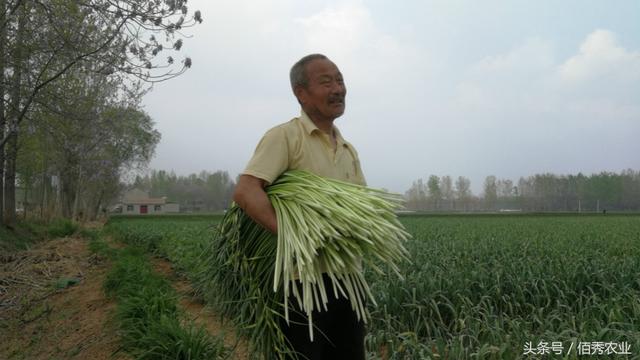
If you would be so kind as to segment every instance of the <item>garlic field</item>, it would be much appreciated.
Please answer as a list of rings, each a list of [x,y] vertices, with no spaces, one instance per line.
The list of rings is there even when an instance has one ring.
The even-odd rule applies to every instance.
[[[402,216],[401,221],[414,238],[406,244],[412,261],[400,264],[403,280],[390,271],[380,274],[364,269],[377,303],[368,305],[371,318],[367,326],[367,346],[371,358],[404,359],[421,359],[434,358],[451,359],[576,358],[588,355],[610,356],[616,358],[635,358],[640,356],[640,215],[575,215],[456,215]],[[203,299],[208,297],[202,275],[207,264],[201,261],[215,235],[215,228],[221,216],[113,217],[105,228],[113,237],[127,244],[138,245],[171,261],[178,270],[191,280]]]

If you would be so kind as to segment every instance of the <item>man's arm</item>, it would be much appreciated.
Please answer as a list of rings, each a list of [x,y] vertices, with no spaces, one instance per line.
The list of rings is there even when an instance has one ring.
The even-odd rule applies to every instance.
[[[266,181],[250,175],[241,175],[235,188],[233,199],[253,220],[274,234],[277,233],[277,220],[275,211],[269,200],[264,188],[266,185]]]

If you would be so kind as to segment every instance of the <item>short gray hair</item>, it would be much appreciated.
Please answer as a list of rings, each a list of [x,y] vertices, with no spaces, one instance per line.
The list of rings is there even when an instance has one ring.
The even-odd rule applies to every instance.
[[[329,60],[325,55],[321,54],[311,54],[306,56],[305,56],[296,62],[292,67],[290,71],[290,78],[291,86],[294,91],[296,86],[301,86],[306,88],[309,84],[309,80],[305,70],[307,64],[315,60],[321,59],[325,60]]]

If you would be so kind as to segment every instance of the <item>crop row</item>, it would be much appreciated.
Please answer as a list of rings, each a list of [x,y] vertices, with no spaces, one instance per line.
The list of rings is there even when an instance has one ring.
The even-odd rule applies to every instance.
[[[625,342],[638,352],[640,347],[640,219],[636,216],[503,216],[493,217],[457,216],[437,217],[416,216],[402,218],[403,224],[415,238],[406,245],[411,253],[411,262],[401,263],[402,281],[390,272],[382,275],[369,271],[367,276],[378,305],[368,304],[372,319],[368,326],[367,346],[372,357],[384,353],[391,359],[452,358],[522,358],[525,342],[561,342],[568,349],[571,343],[574,350],[567,358],[577,358],[576,345],[581,342]],[[165,256],[195,281],[203,265],[198,259],[212,240],[218,218],[114,218],[107,228],[122,241],[140,244]]]

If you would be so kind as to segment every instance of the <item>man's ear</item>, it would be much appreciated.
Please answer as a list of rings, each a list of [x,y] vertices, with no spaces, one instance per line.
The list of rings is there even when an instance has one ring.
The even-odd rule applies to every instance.
[[[294,94],[298,100],[298,101],[301,105],[305,103],[307,92],[306,94],[306,89],[302,86],[299,85],[294,88]]]

